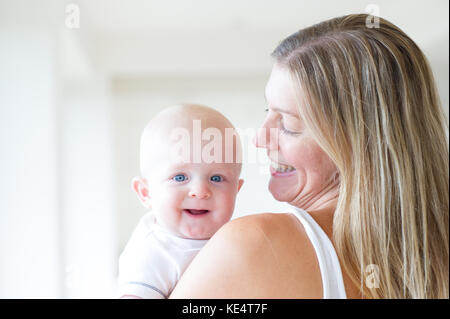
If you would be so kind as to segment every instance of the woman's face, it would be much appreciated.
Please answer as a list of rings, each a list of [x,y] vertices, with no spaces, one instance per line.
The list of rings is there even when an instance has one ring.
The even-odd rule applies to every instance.
[[[306,127],[298,114],[296,101],[291,79],[287,70],[279,66],[275,65],[272,70],[265,92],[268,108],[267,116],[262,126],[254,140],[256,147],[266,148],[268,156],[271,161],[271,178],[269,182],[269,190],[277,201],[283,201],[304,209],[310,209],[320,205],[324,201],[337,196],[338,181],[332,178],[337,176],[337,169],[330,159],[317,144]]]

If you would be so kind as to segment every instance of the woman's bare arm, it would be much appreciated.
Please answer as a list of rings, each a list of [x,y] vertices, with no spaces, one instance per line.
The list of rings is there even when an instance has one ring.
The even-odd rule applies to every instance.
[[[322,291],[320,273],[314,251],[301,226],[287,214],[258,214],[235,219],[224,226],[215,234],[196,257],[183,275],[169,298],[320,298]]]

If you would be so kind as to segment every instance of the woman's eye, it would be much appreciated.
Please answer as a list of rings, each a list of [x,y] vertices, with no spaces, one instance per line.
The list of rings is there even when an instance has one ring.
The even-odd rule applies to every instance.
[[[283,127],[282,125],[280,129],[283,134],[293,135],[297,135],[298,133],[287,130],[284,126]]]
[[[183,174],[179,174],[173,177],[174,182],[175,181],[178,182],[182,182],[186,180],[188,178]]]
[[[285,127],[282,120],[280,120],[280,129],[281,133],[289,135],[300,135],[301,133],[302,132],[297,132],[291,131],[285,128]]]
[[[211,177],[211,181],[216,182],[220,182],[224,179],[222,177],[218,175],[215,175]]]

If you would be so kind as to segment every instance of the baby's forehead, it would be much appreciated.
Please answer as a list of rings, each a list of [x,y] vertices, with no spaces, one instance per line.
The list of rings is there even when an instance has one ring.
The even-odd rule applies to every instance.
[[[228,167],[230,163],[240,162],[241,150],[240,139],[237,132],[230,122],[219,112],[203,107],[191,106],[193,107],[173,107],[161,112],[151,120],[145,128],[141,137],[141,168],[151,165],[167,164],[182,159],[184,163],[189,163],[196,164],[201,163],[205,165],[212,164],[219,164],[218,168],[222,167],[224,170]]]
[[[190,125],[178,122],[166,123],[162,125],[156,125],[146,128],[141,138],[141,153],[145,154],[170,158],[179,156],[183,157],[185,161],[199,162],[199,158],[206,159],[209,163],[208,158],[214,157],[215,162],[228,163],[233,162],[240,150],[240,143],[238,134],[234,127],[221,127],[213,126],[203,121],[194,119]]]
[[[202,117],[176,113],[174,114],[167,114],[164,116],[158,116],[150,121],[145,127],[141,137],[141,141],[149,143],[156,142],[160,140],[173,140],[173,138],[183,133],[191,138],[196,138],[200,133],[200,138],[207,133],[224,135],[236,130],[226,119],[209,116]]]
[[[225,158],[228,158],[235,153],[240,146],[239,137],[237,131],[233,128],[220,128],[208,126],[204,127],[200,122],[195,124],[193,129],[188,126],[178,125],[167,125],[159,127],[155,127],[143,133],[141,139],[141,153],[148,153],[167,157],[176,155],[182,156],[187,161],[200,162],[195,158],[202,158],[214,156],[218,156],[222,159],[222,163],[226,162]]]

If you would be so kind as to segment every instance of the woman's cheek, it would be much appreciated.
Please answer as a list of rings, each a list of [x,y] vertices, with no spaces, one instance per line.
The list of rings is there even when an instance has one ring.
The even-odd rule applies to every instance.
[[[286,144],[286,148],[287,150],[285,158],[291,166],[298,168],[309,168],[315,170],[320,169],[320,168],[328,158],[321,148],[317,144],[314,140],[307,136],[303,137],[298,137],[297,140],[287,143]]]
[[[292,142],[286,144],[285,151],[281,153],[288,164],[297,168],[308,166],[314,161],[314,155],[311,151],[310,147],[306,143],[301,143],[300,144],[298,140],[296,143]]]

